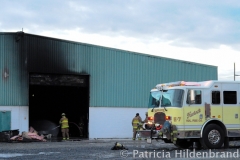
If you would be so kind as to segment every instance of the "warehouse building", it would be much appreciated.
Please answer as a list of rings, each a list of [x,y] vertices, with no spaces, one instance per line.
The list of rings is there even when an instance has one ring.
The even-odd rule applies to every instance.
[[[0,131],[19,129],[20,132],[24,131],[28,131],[29,127],[35,125],[40,122],[53,124],[55,125],[45,124],[42,130],[50,130],[54,125],[57,126],[61,117],[61,113],[65,113],[71,122],[70,127],[70,135],[73,137],[82,136],[78,129],[79,124],[83,122],[85,131],[83,135],[88,138],[131,138],[132,134],[132,130],[131,121],[137,112],[144,118],[148,102],[149,91],[158,83],[177,81],[181,80],[192,81],[217,80],[217,67],[213,66],[172,59],[105,47],[82,43],[34,35],[22,32],[11,33],[5,32],[0,32],[0,70],[1,74],[0,83]]]

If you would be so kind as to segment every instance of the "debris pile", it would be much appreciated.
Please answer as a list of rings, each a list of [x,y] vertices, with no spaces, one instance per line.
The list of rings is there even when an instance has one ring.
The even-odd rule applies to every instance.
[[[3,142],[8,142],[10,138],[11,137],[12,137],[19,134],[19,130],[17,129],[15,130],[7,130],[0,132],[0,141]]]
[[[12,142],[17,141],[15,142],[28,141],[26,142],[35,141],[46,142],[46,140],[44,136],[45,135],[39,135],[37,131],[32,127],[30,127],[29,132],[22,132],[22,134],[21,135],[17,135],[10,138],[10,141],[14,141]]]

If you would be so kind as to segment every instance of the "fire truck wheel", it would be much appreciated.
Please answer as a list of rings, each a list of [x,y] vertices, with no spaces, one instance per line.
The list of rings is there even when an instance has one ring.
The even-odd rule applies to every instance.
[[[193,142],[185,140],[180,140],[179,138],[176,142],[176,144],[174,144],[175,146],[179,148],[186,149],[190,148],[193,144]]]
[[[224,140],[224,133],[221,127],[215,124],[210,124],[206,126],[203,132],[203,136],[200,141],[202,145],[203,148],[208,149],[214,149],[221,148],[222,144],[223,146]]]

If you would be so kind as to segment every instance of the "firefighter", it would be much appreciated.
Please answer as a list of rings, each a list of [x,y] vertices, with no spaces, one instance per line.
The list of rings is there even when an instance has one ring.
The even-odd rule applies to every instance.
[[[146,116],[143,122],[143,123],[147,123],[148,121],[148,112],[145,113]]]
[[[85,136],[84,132],[85,133],[84,118],[84,116],[81,116],[80,119],[79,126],[80,132],[80,136],[84,137]]]
[[[141,123],[148,123],[148,112],[145,113],[146,116],[143,122]],[[148,124],[145,124],[145,128],[148,127]],[[146,138],[143,140],[148,140]]]
[[[139,114],[140,113],[136,113],[136,115],[132,120],[133,134],[133,138],[131,139],[135,140],[138,127],[138,123],[142,122],[142,120]],[[139,140],[141,140],[140,138]]]
[[[62,113],[62,117],[59,122],[61,126],[61,129],[63,140],[66,140],[67,139],[68,141],[69,137],[69,129],[68,118],[67,118],[65,113]]]

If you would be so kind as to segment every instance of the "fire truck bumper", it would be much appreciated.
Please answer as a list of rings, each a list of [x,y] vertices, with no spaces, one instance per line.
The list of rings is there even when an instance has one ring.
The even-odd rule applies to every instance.
[[[148,139],[149,138],[154,139],[159,138],[160,130],[152,130],[154,131],[148,130],[141,130],[137,132],[137,138],[143,138]]]
[[[160,139],[169,141],[175,143],[177,138],[177,129],[175,125],[171,125],[170,123],[166,121],[163,126],[164,127],[159,130],[139,130],[137,133],[137,138],[143,138],[148,140],[146,141],[150,144],[152,139]]]

